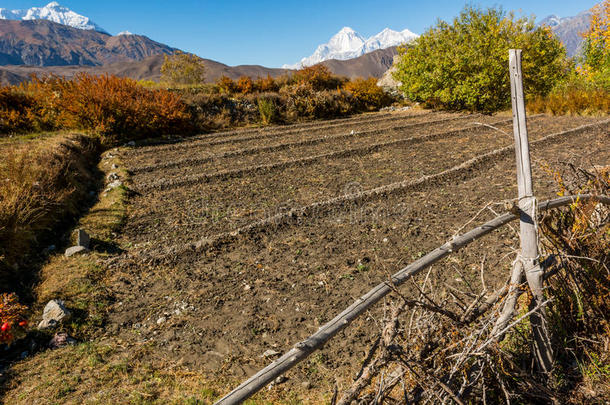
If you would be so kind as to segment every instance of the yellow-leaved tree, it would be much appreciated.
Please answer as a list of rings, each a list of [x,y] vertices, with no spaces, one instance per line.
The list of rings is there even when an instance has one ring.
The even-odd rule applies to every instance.
[[[203,59],[193,54],[177,51],[171,55],[165,55],[164,62],[161,68],[161,81],[173,85],[196,85],[203,84],[205,77],[205,65]]]
[[[584,57],[582,71],[588,78],[601,84],[606,88],[610,88],[610,0],[605,0],[592,9],[593,13],[591,19],[589,30],[584,33]]]

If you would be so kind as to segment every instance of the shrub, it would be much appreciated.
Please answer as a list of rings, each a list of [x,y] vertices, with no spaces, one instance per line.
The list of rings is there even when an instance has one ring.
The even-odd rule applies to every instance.
[[[531,113],[550,113],[556,115],[572,114],[573,115],[581,115],[602,114],[610,112],[610,90],[599,84],[586,79],[579,74],[574,74],[571,79],[563,83],[558,84],[546,97],[538,96],[528,101],[527,108]]]
[[[275,121],[277,113],[275,103],[271,98],[262,97],[258,99],[258,107],[262,123],[265,125],[267,125]]]
[[[347,91],[366,109],[377,109],[390,103],[390,99],[382,89],[377,84],[377,79],[371,77],[367,79],[359,78],[346,82],[342,88]]]
[[[347,79],[333,75],[325,65],[318,64],[313,66],[303,68],[294,72],[292,79],[296,84],[305,85],[310,85],[312,89],[318,91],[325,90],[331,90],[340,88]]]
[[[35,77],[21,87],[25,93],[35,101],[37,118],[43,127],[57,129],[79,129],[88,130],[100,136],[103,142],[109,145],[127,140],[159,135],[172,132],[185,133],[191,131],[190,116],[187,107],[178,95],[165,90],[150,90],[144,88],[131,79],[112,76],[97,76],[81,73],[71,80],[55,77],[50,77],[42,80]]]
[[[230,78],[224,75],[223,75],[217,80],[216,84],[219,89],[222,93],[232,94],[236,92],[237,90],[237,84]]]
[[[203,84],[205,77],[205,67],[203,59],[193,54],[185,53],[177,50],[172,56],[165,55],[163,64],[161,67],[161,81],[164,82],[175,85],[192,85]]]
[[[279,90],[279,86],[275,83],[274,79],[269,75],[268,74],[266,78],[259,78],[255,81],[254,85],[257,90],[261,92],[275,92]]]
[[[0,134],[6,134],[36,130],[36,121],[34,117],[34,110],[35,103],[33,99],[18,89],[13,87],[0,87]]]
[[[250,77],[246,76],[243,76],[238,79],[237,84],[237,90],[243,94],[249,94],[253,92],[254,90],[254,83]]]
[[[498,8],[483,10],[468,5],[451,24],[442,21],[418,38],[412,46],[401,48],[395,78],[403,83],[401,89],[409,99],[448,109],[464,109],[491,112],[510,107],[510,83],[508,69],[508,49],[520,48],[524,51],[522,60],[525,92],[529,96],[546,95],[566,73],[569,67],[563,46],[547,27],[535,27],[533,21],[521,18],[517,19]]]
[[[0,344],[9,344],[14,340],[15,336],[19,333],[26,327],[27,323],[24,316],[24,313],[28,308],[20,304],[19,304],[17,296],[13,293],[9,294],[4,293],[0,295]]]

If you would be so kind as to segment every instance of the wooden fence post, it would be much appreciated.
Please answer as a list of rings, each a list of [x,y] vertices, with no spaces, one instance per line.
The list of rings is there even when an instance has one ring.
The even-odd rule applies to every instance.
[[[510,78],[516,158],[520,216],[520,234],[521,250],[517,260],[521,262],[522,268],[534,298],[531,305],[535,306],[542,303],[544,299],[542,284],[543,280],[543,270],[539,263],[537,223],[536,212],[536,199],[533,192],[527,128],[522,75],[521,68],[521,50],[511,49],[509,53]],[[545,373],[551,372],[553,360],[552,348],[542,308],[530,315],[530,321],[534,339],[533,346],[535,355],[539,369]]]

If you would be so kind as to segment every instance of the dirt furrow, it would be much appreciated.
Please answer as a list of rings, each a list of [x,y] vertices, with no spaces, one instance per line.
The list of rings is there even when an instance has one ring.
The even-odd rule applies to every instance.
[[[374,137],[379,141],[394,139],[399,136],[406,136],[410,134],[427,134],[444,130],[464,128],[464,121],[460,120],[447,121],[421,126],[409,127],[413,122],[404,128],[402,124],[397,125],[393,124],[388,126],[381,125],[367,126],[359,126],[355,131],[346,131],[323,133],[317,136],[306,133],[285,136],[275,139],[262,139],[254,138],[237,144],[225,143],[199,148],[195,147],[188,150],[182,150],[166,151],[157,155],[137,155],[129,156],[130,166],[135,167],[160,165],[188,158],[212,158],[232,151],[264,147],[304,141],[317,138],[330,137],[337,135],[351,135],[348,139],[329,140],[326,144],[331,148],[335,150],[345,149],[348,145],[353,144],[372,142]],[[214,166],[213,171],[219,171],[225,162],[228,168],[232,166],[236,159],[231,159],[231,163],[220,158],[211,160],[210,164]],[[476,121],[487,122],[498,118],[482,116]],[[313,155],[315,153],[305,153],[301,156]],[[328,152],[331,150],[323,150],[318,153]],[[363,131],[365,135],[357,135]],[[316,148],[315,143],[311,148]],[[306,145],[301,148],[306,150]]]
[[[318,165],[290,168],[274,173],[262,173],[244,178],[231,179],[221,183],[211,183],[167,190],[154,190],[138,199],[133,209],[130,231],[131,237],[141,243],[163,240],[174,245],[178,240],[191,241],[213,234],[230,231],[261,219],[273,217],[277,214],[335,196],[350,194],[355,190],[370,189],[391,183],[408,181],[450,168],[462,162],[499,147],[512,144],[509,136],[498,137],[495,130],[484,133],[469,134],[456,138],[431,140],[408,147],[397,147],[359,158],[349,157],[331,161],[324,160]],[[561,123],[542,122],[539,131],[532,131],[532,137],[539,137],[565,125]],[[160,205],[152,202],[165,201]]]
[[[313,148],[309,147],[304,149],[306,156],[293,158],[280,159],[277,153],[269,155],[268,159],[271,163],[260,163],[261,158],[257,157],[236,166],[244,166],[235,168],[235,162],[230,163],[231,169],[227,170],[213,171],[218,168],[205,166],[196,168],[195,174],[189,175],[180,167],[176,170],[169,170],[165,171],[163,180],[158,180],[157,172],[138,179],[136,187],[140,193],[152,190],[164,190],[204,183],[220,181],[263,173],[269,173],[293,167],[302,167],[324,161],[350,157],[364,156],[375,153],[387,148],[398,147],[403,147],[433,140],[442,140],[466,134],[473,134],[486,131],[490,132],[489,128],[484,126],[471,124],[471,126],[457,130],[431,133],[427,135],[403,137],[382,142],[369,143],[365,141],[362,145],[354,147],[326,152],[326,143],[321,154],[311,155]],[[511,120],[502,120],[494,124],[508,124]],[[248,163],[257,163],[249,166]]]
[[[126,342],[144,342],[154,348],[145,360],[172,359],[194,369],[208,370],[217,377],[240,378],[251,373],[269,361],[261,355],[270,348],[282,352],[307,336],[360,295],[398,269],[427,251],[445,242],[486,204],[516,198],[514,161],[511,150],[500,159],[488,162],[484,171],[466,172],[432,190],[398,192],[355,205],[349,204],[332,215],[301,217],[297,227],[291,221],[254,232],[241,234],[234,243],[217,250],[179,256],[168,266],[151,266],[146,253],[135,250],[123,258],[121,274],[114,286],[119,304],[110,309],[111,324],[126,326],[124,336]],[[459,252],[433,269],[428,281],[438,291],[447,290],[447,283],[464,291],[479,288],[480,268],[484,267],[484,278],[490,291],[508,276],[512,250],[518,242],[518,236],[508,226]],[[343,332],[341,338],[332,340],[319,354],[288,374],[287,389],[297,388],[303,380],[332,389],[335,379],[354,375],[358,370],[375,328],[386,308],[382,303]],[[560,161],[584,158],[586,164],[608,164],[610,156],[607,123],[557,134],[536,142],[532,149],[535,190],[538,197],[551,196],[556,191],[552,178],[537,164],[542,160]],[[165,324],[157,325],[156,321],[174,301],[187,303],[194,309],[167,316]],[[472,224],[479,224],[494,214],[485,210]],[[400,291],[408,297],[418,291],[406,285]],[[501,211],[502,203],[490,207]]]
[[[380,113],[369,113],[360,115],[346,119],[342,119],[339,123],[334,123],[334,120],[328,121],[317,121],[307,124],[295,124],[284,126],[279,125],[208,133],[185,138],[180,138],[173,140],[161,141],[164,143],[145,146],[132,150],[134,154],[145,154],[152,153],[156,154],[159,151],[175,149],[175,147],[185,143],[204,144],[215,141],[233,139],[240,139],[244,137],[260,136],[271,137],[275,136],[279,137],[292,134],[297,134],[307,131],[313,133],[357,125],[362,124],[376,124],[380,125],[397,121],[408,120],[433,114],[427,112],[413,111],[408,113],[396,113],[392,114]]]
[[[411,126],[397,126],[382,130],[379,129],[313,138],[306,139],[272,145],[262,146],[226,151],[218,154],[198,157],[191,157],[145,166],[139,166],[131,167],[130,171],[135,174],[173,168],[179,168],[199,165],[216,160],[253,155],[262,153],[277,152],[298,147],[319,145],[323,143],[327,144],[331,142],[344,141],[343,144],[355,139],[380,135],[387,135],[391,132],[403,130]],[[487,123],[489,125],[500,125],[512,123],[512,118],[498,120]],[[479,125],[481,124],[468,123],[469,126]]]
[[[477,150],[474,156],[462,163],[431,175],[424,175],[416,179],[413,178],[406,180],[370,189],[366,191],[345,195],[299,207],[288,209],[284,212],[272,212],[263,219],[238,228],[234,230],[203,238],[198,242],[171,248],[179,253],[169,253],[169,257],[177,257],[188,252],[212,249],[235,240],[239,235],[261,232],[272,227],[289,223],[298,223],[311,217],[317,217],[330,214],[338,207],[342,207],[348,204],[363,203],[381,198],[390,195],[422,190],[431,187],[438,187],[452,180],[462,179],[477,175],[495,163],[507,157],[514,149],[513,144],[481,154]],[[547,135],[531,142],[532,147],[558,141],[565,137],[574,136],[589,131],[601,129],[607,131],[610,125],[610,121],[604,121],[597,123],[584,125],[576,128]],[[193,235],[186,232],[182,234],[182,241]],[[442,167],[437,160],[432,163],[436,167]],[[188,227],[178,226],[185,231]],[[360,184],[360,186],[367,186],[367,184]]]
[[[309,137],[319,132],[328,133],[328,129],[322,129],[318,131],[309,130],[301,131],[295,131],[284,133],[266,133],[222,139],[198,141],[187,141],[180,143],[170,145],[158,146],[156,152],[169,151],[186,152],[191,153],[195,148],[200,149],[205,149],[222,145],[227,145],[231,147],[251,141],[255,141],[282,140],[286,137],[295,135]],[[473,118],[473,115],[452,115],[442,118],[436,118],[432,120],[409,122],[403,125],[397,126],[393,124],[393,121],[387,122],[360,123],[355,127],[344,129],[347,131],[356,130],[361,131],[369,128],[378,128],[383,125],[387,125],[397,127],[410,128],[425,127],[429,125],[441,124],[447,122],[463,120]],[[132,150],[136,154],[141,154],[139,148]]]

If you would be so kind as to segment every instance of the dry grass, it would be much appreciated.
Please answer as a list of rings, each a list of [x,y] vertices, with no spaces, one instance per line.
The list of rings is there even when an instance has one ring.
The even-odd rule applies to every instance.
[[[544,97],[539,96],[527,102],[527,106],[528,110],[533,113],[549,113],[555,115],[601,115],[610,113],[610,90],[602,87],[591,84],[587,85],[583,83],[572,82],[555,88],[549,95]]]
[[[42,137],[34,140],[20,139],[0,145],[0,214],[0,278],[3,290],[28,281],[30,275],[20,270],[31,261],[32,257],[27,258],[52,230],[56,229],[67,220],[78,216],[82,209],[82,204],[94,180],[93,169],[99,144],[87,136],[76,134],[61,134],[50,137]]]

